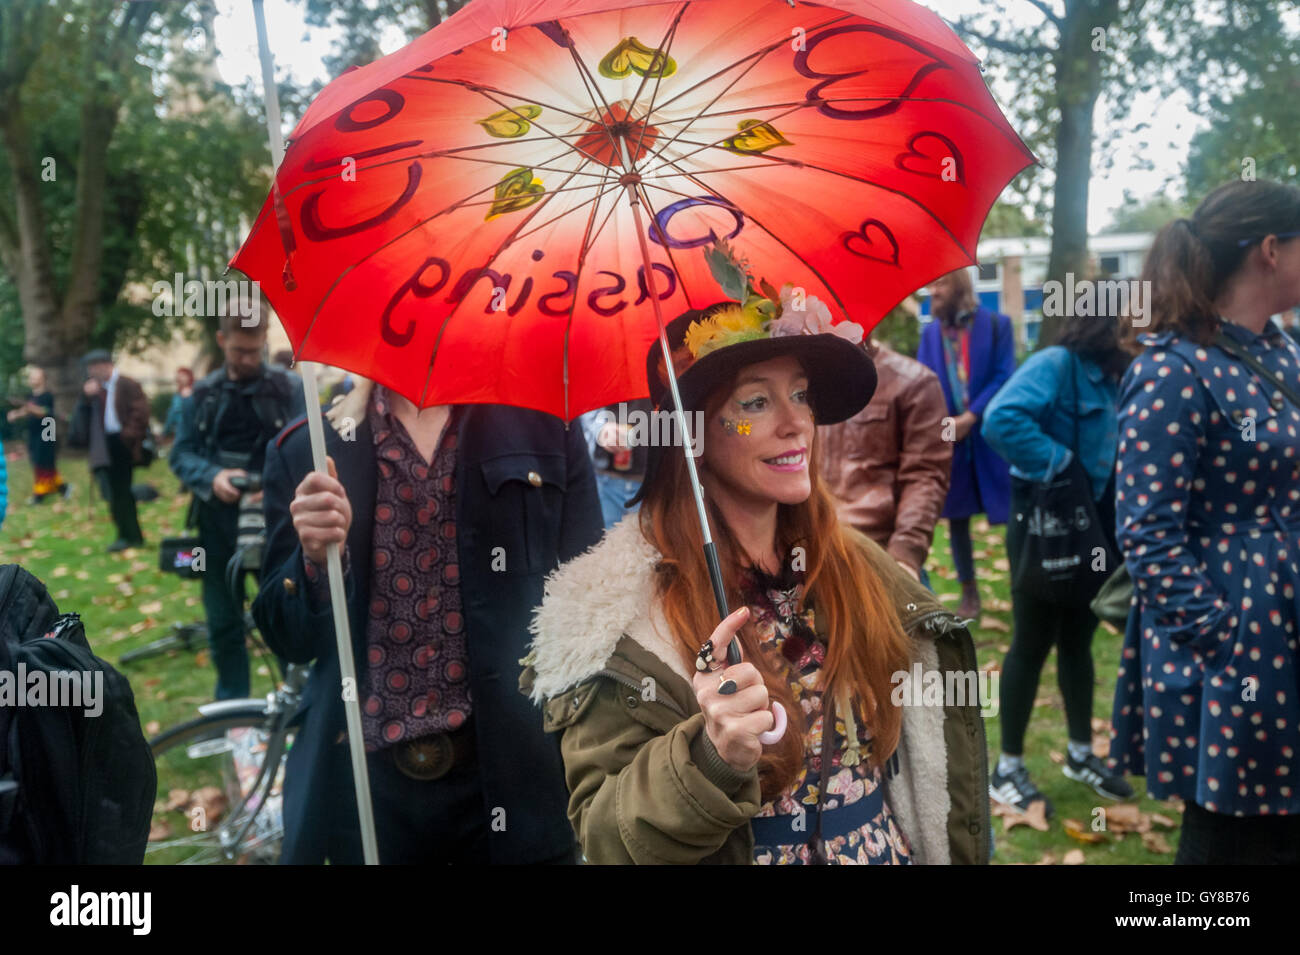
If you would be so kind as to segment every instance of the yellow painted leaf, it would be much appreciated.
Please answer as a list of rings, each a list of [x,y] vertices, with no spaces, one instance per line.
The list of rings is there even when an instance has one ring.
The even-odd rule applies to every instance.
[[[489,221],[502,215],[524,209],[540,200],[545,192],[545,187],[541,180],[535,177],[531,169],[523,167],[511,171],[496,185],[494,193],[495,198],[484,220]]]
[[[666,77],[675,73],[677,68],[674,60],[659,50],[647,47],[635,37],[625,37],[600,61],[598,69],[602,76],[614,79],[621,79],[634,72],[643,77]]]
[[[738,125],[739,133],[723,141],[721,148],[740,154],[760,154],[778,147],[792,145],[772,124],[756,119],[741,120]]]
[[[531,129],[530,120],[536,119],[542,112],[542,107],[530,104],[525,104],[504,109],[476,122],[491,136],[498,138],[516,138],[526,135]]]

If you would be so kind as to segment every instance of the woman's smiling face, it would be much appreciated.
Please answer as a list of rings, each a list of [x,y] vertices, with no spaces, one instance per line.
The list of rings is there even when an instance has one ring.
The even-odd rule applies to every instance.
[[[751,504],[765,502],[796,504],[806,500],[811,493],[809,462],[816,428],[808,397],[808,378],[801,364],[791,355],[744,367],[720,408],[709,415],[706,425],[703,455],[714,495],[725,494]]]

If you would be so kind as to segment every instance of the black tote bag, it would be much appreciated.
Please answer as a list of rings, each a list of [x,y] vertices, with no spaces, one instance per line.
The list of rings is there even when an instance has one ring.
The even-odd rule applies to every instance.
[[[1017,536],[1016,547],[1009,541],[1009,549],[1017,551],[1017,559],[1012,571],[1012,590],[1023,592],[1058,605],[1087,607],[1115,568],[1117,559],[1099,518],[1088,475],[1078,456],[1078,400],[1076,370],[1078,359],[1072,354],[1072,389],[1075,405],[1075,431],[1072,460],[1064,471],[1047,482],[1017,482],[1018,486],[1028,492],[1029,505],[1025,513],[1014,515],[1007,534]]]

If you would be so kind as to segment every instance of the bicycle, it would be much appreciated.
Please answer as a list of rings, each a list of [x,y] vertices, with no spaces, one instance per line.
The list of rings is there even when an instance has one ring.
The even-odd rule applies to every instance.
[[[145,862],[167,864],[275,863],[278,859],[283,833],[282,799],[284,764],[296,730],[293,724],[311,666],[289,664],[276,688],[263,699],[252,698],[218,701],[198,706],[200,717],[164,731],[150,741],[159,778],[183,782],[185,788],[172,791],[155,805]],[[264,534],[241,529],[241,541],[225,570],[225,581],[234,595],[242,573],[259,568]],[[250,612],[244,611],[244,633],[265,650]],[[265,656],[278,671],[276,657],[267,650]],[[251,482],[240,490],[260,489]]]

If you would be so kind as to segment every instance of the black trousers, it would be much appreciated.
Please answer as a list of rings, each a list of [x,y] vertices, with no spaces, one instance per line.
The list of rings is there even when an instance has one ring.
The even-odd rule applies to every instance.
[[[1235,816],[1211,812],[1192,802],[1186,802],[1175,865],[1203,865],[1207,864],[1236,865],[1257,864],[1300,865],[1300,816]]]
[[[1043,665],[1054,646],[1057,652],[1057,677],[1065,709],[1069,739],[1081,742],[1090,740],[1095,675],[1091,647],[1098,620],[1087,606],[1063,606],[1040,598],[1033,593],[1013,590],[1013,638],[1001,671],[1000,698],[1001,751],[1009,755],[1023,755],[1025,732],[1032,712]],[[1032,510],[1031,484],[1013,477],[1010,517],[1007,530],[1007,553],[1013,576],[1020,559],[1025,527],[1018,518]],[[1114,490],[1110,486],[1097,505],[1099,519],[1107,530],[1114,527]]]
[[[221,700],[248,697],[250,690],[250,666],[244,622],[245,577],[241,572],[236,579],[236,588],[233,594],[227,583],[226,566],[235,551],[238,515],[237,506],[199,503],[198,508],[199,537],[205,550],[206,567],[202,581],[202,597],[208,629],[211,658],[216,673],[215,700]]]
[[[136,503],[131,491],[131,484],[133,465],[130,451],[117,434],[107,434],[105,438],[110,461],[108,466],[96,468],[94,474],[102,495],[110,507],[110,512],[117,531],[117,538],[132,544],[143,544],[143,538],[138,519]]]
[[[510,824],[508,818],[495,819],[485,804],[477,761],[472,760],[434,781],[413,780],[398,770],[389,751],[367,752],[367,761],[375,821],[379,860],[382,865],[485,865],[489,863],[494,821],[499,828]],[[338,744],[334,790],[329,799],[332,815],[328,855],[331,864],[362,864],[364,860],[353,780],[345,742]],[[548,862],[568,865],[575,861],[573,852]],[[475,732],[470,723],[461,732]]]

